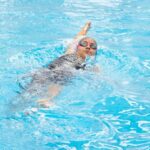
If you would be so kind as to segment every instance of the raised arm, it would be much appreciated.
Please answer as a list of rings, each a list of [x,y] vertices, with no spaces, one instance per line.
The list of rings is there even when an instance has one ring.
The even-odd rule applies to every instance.
[[[73,45],[76,39],[77,41],[77,38],[81,36],[85,36],[90,28],[91,26],[91,22],[87,22],[83,28],[81,28],[80,32],[77,34],[73,40],[69,45],[66,51],[65,50],[65,54],[69,54],[74,52],[72,48],[72,43]]]
[[[87,22],[85,25],[77,35],[75,38],[79,37],[77,36],[81,36],[84,35],[82,36],[86,35],[91,26],[91,22]]]

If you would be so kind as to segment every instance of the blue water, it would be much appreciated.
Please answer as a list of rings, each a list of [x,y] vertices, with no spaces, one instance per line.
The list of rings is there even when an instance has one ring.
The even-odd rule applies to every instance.
[[[48,1],[40,0],[1,0],[0,3],[0,150],[150,150],[150,9],[148,0],[139,1],[137,0],[86,0],[88,1],[80,0],[76,1],[70,0],[46,0]],[[63,54],[68,43],[89,19],[92,23],[92,27],[89,32],[89,36],[95,37],[99,46],[97,58],[97,63],[101,69],[101,74],[79,72],[79,76],[73,79],[69,84],[65,86],[61,92],[55,99],[55,107],[48,109],[41,109],[30,115],[26,116],[23,111],[33,105],[29,100],[27,105],[20,104],[15,112],[10,110],[12,102],[16,102],[20,91],[19,83],[26,84],[27,80],[21,77],[42,67]]]

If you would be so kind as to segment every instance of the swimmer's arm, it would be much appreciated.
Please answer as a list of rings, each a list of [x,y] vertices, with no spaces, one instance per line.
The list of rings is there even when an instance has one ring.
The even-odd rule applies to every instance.
[[[96,73],[101,73],[101,68],[97,65],[93,66],[91,66],[86,68],[86,71],[88,71]]]
[[[77,35],[75,38],[79,37],[77,36],[82,36],[86,35],[91,26],[91,22],[87,22],[85,25]]]
[[[75,37],[72,42],[68,47],[66,51],[65,50],[65,54],[70,54],[74,52],[71,47],[72,47],[72,45],[74,42],[78,37],[86,35],[91,26],[91,22],[87,22],[85,25]]]

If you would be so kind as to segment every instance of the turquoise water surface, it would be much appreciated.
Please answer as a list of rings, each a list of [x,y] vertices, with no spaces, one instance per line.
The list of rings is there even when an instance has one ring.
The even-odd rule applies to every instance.
[[[76,1],[70,0],[29,0],[0,0],[0,150],[150,150],[150,9],[148,0],[138,1],[140,0],[80,0]],[[67,45],[80,29],[89,19],[92,23],[92,27],[88,35],[97,39],[98,47],[97,64],[101,69],[101,73],[95,73],[79,71],[79,75],[72,79],[72,81],[64,87],[60,94],[54,100],[56,105],[49,109],[40,109],[36,112],[30,115],[25,115],[23,111],[35,105],[35,102],[30,99],[30,94],[27,101],[18,104],[18,98],[21,92],[20,83],[26,85],[29,81],[25,76],[38,69],[43,67],[56,58],[62,55],[66,49]],[[12,104],[17,104],[17,109],[13,111]]]

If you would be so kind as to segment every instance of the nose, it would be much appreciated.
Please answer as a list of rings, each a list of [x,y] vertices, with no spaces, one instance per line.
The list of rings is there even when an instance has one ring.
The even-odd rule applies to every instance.
[[[87,45],[86,50],[90,50],[90,47],[88,46]]]
[[[86,49],[90,49],[90,45],[89,43],[86,47]]]

